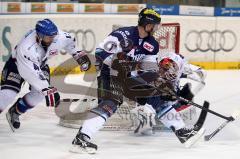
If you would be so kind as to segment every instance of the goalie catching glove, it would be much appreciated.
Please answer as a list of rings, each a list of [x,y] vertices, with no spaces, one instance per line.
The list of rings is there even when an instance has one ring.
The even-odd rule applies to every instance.
[[[42,90],[43,95],[44,94],[46,101],[46,105],[52,107],[57,107],[60,103],[60,96],[56,88],[54,87],[49,87]]]
[[[82,51],[78,51],[77,53],[73,55],[73,57],[77,62],[80,66],[80,70],[82,71],[86,71],[90,69],[91,65],[91,62],[89,58],[86,53]]]

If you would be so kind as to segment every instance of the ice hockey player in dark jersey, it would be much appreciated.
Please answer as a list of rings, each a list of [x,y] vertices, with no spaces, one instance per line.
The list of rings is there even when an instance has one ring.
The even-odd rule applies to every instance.
[[[161,19],[159,14],[152,9],[144,8],[139,14],[138,25],[129,27],[123,27],[116,30],[109,34],[103,41],[96,50],[96,66],[99,70],[98,83],[98,99],[99,103],[97,107],[93,109],[87,114],[87,118],[82,125],[72,143],[73,145],[72,152],[85,153],[83,152],[91,153],[95,153],[97,149],[97,145],[91,142],[91,140],[96,133],[101,129],[103,125],[109,117],[116,112],[118,106],[122,104],[123,96],[123,78],[128,75],[124,72],[128,72],[137,68],[138,64],[144,57],[148,56],[152,56],[156,55],[159,51],[159,45],[152,35],[154,31],[158,29]]]

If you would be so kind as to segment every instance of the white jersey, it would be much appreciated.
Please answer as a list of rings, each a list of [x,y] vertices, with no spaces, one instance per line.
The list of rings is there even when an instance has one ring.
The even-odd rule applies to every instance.
[[[198,91],[203,88],[204,84],[205,85],[204,81],[206,76],[206,72],[200,67],[190,64],[188,62],[185,58],[178,54],[170,52],[161,56],[152,56],[144,57],[140,66],[140,69],[145,70],[154,70],[158,72],[159,70],[158,61],[162,61],[160,60],[164,58],[169,58],[175,62],[179,68],[177,73],[177,77],[175,81],[175,85],[178,86],[179,82],[181,77],[185,76],[185,78],[188,78],[195,81],[199,82],[199,83],[201,87]],[[136,76],[135,72],[131,74]],[[198,92],[193,92],[194,94]]]
[[[33,87],[39,91],[40,91],[45,88],[49,87],[49,84],[42,72],[41,68],[40,70],[41,65],[45,63],[48,59],[60,53],[61,50],[64,50],[70,54],[74,54],[80,51],[76,46],[75,39],[72,37],[67,33],[60,30],[59,30],[58,34],[54,39],[50,46],[48,48],[46,52],[41,45],[37,42],[36,37],[36,32],[35,30],[31,30],[25,36],[17,45],[12,55],[13,58],[16,59],[16,63],[19,73],[24,80],[25,80]]]

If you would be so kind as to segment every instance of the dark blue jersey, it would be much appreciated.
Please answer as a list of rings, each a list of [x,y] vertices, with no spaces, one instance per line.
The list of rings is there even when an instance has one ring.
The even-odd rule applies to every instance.
[[[155,55],[158,53],[159,49],[159,45],[157,41],[155,40],[153,36],[149,36],[145,38],[140,38],[139,35],[138,27],[136,26],[133,26],[129,27],[123,27],[116,30],[109,34],[107,38],[106,37],[102,43],[100,43],[99,47],[96,52],[97,55],[101,57],[105,64],[109,65],[111,62],[111,56],[114,54],[121,52],[125,52],[128,56],[132,57],[133,60],[137,61],[141,61],[142,58],[147,55]]]

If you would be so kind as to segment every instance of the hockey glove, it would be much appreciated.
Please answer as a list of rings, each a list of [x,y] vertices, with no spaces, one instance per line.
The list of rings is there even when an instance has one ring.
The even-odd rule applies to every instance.
[[[44,94],[46,101],[46,105],[52,107],[57,107],[60,103],[60,95],[57,90],[57,89],[53,87],[49,87],[42,90],[43,95]]]
[[[191,84],[190,83],[186,83],[182,88],[182,89],[178,91],[178,95],[186,99],[191,101],[193,99],[194,95],[191,91]],[[182,101],[178,101],[183,105],[189,104],[187,103]]]
[[[120,45],[124,53],[125,52],[129,52],[133,49],[134,45],[133,41],[132,40],[127,38],[126,40],[125,38],[122,40],[120,40]]]
[[[81,51],[82,52],[78,52],[78,53],[73,55],[73,57],[77,62],[80,66],[80,69],[81,71],[85,71],[89,70],[91,66],[91,62],[89,58],[85,52]]]
[[[121,52],[119,53],[117,53],[117,58],[112,61],[111,68],[117,71],[118,71],[118,75],[122,76],[123,74],[124,76],[122,78],[126,77],[125,76],[129,71],[130,70],[128,64],[130,60],[129,58],[131,58],[125,54],[127,53]]]

